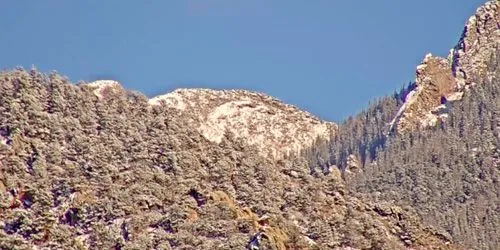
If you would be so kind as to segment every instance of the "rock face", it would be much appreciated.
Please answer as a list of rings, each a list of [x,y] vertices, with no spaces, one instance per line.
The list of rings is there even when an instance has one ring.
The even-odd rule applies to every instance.
[[[477,9],[475,15],[471,16],[467,22],[460,40],[456,47],[451,51],[451,55],[453,63],[452,68],[453,72],[457,79],[460,89],[468,85],[473,85],[478,79],[482,79],[489,76],[492,72],[488,72],[486,65],[491,58],[493,54],[497,53],[500,43],[500,1],[496,0],[488,2]]]
[[[478,81],[488,78],[494,72],[490,72],[486,66],[490,59],[498,54],[500,42],[500,1],[491,1],[480,7],[472,17],[467,22],[458,45],[451,51],[447,60],[427,54],[421,65],[417,66],[415,84],[406,97],[404,103],[391,124],[391,128],[401,133],[423,127],[434,126],[438,120],[446,118],[446,104],[450,101],[460,100],[463,92]]]
[[[150,99],[149,104],[154,105],[164,105],[168,108],[174,108],[189,120],[206,139],[219,144],[226,133],[230,132],[237,138],[241,138],[251,145],[255,145],[262,155],[278,158],[294,153],[299,153],[301,149],[311,146],[317,137],[328,140],[337,127],[334,123],[323,121],[306,112],[302,111],[291,105],[287,105],[276,99],[263,94],[242,90],[227,90],[193,89],[178,89],[173,92]]]
[[[416,76],[416,82],[412,91],[409,92],[393,123],[398,132],[402,132],[424,126],[435,124],[438,117],[433,111],[441,104],[448,100],[451,96],[455,94],[455,80],[450,69],[451,64],[445,59],[439,58],[428,54],[425,58],[422,64],[417,67]]]

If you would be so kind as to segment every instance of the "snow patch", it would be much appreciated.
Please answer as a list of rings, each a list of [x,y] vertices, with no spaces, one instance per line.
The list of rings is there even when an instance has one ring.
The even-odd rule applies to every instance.
[[[2,129],[0,129],[0,144],[4,145],[9,146],[10,142],[11,144],[11,139],[8,132]]]
[[[416,86],[415,89],[414,89],[408,93],[405,99],[405,101],[398,111],[396,115],[390,123],[390,127],[389,131],[392,131],[394,127],[395,124],[399,121],[402,116],[404,111],[412,104],[416,101],[418,96],[422,89],[422,87],[420,86]]]
[[[4,145],[8,145],[8,139],[3,137],[4,136],[0,136],[0,144]]]
[[[161,105],[161,103],[165,103],[167,106],[175,108],[181,110],[185,110],[187,105],[184,101],[184,100],[183,96],[179,94],[179,91],[175,91],[170,93],[163,95],[158,96],[150,99],[148,102],[151,105]]]
[[[313,246],[317,245],[317,243],[309,237],[307,236],[303,236],[306,242],[311,246]]]
[[[444,121],[450,116],[446,113],[437,114],[433,113],[428,113],[421,121],[421,126],[424,127],[433,127],[437,125],[439,120],[440,121],[442,122]],[[445,105],[440,105],[443,106]]]
[[[107,88],[112,87],[119,87],[120,85],[120,83],[116,81],[112,80],[98,80],[84,85],[90,87],[95,88],[94,93],[94,94],[100,98],[102,98],[102,91]]]
[[[441,110],[445,110],[447,109],[447,105],[446,104],[442,104],[434,108],[433,112],[440,112]]]
[[[467,26],[471,26],[476,24],[477,23],[477,19],[475,15],[471,16],[468,20],[468,22]]]
[[[446,100],[449,101],[457,101],[462,99],[464,94],[464,92],[456,92],[446,97]]]
[[[424,64],[428,62],[430,61],[428,60],[431,60],[433,56],[432,53],[427,53],[424,58],[423,62]]]
[[[431,127],[436,125],[438,121],[438,116],[434,114],[430,113],[428,114],[427,114],[425,118],[421,120],[421,125],[424,127]]]
[[[420,71],[421,71],[427,67],[427,65],[425,64],[421,64],[417,66],[417,72]]]

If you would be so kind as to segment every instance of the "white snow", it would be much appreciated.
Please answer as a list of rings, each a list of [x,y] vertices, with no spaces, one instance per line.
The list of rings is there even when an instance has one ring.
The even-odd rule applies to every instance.
[[[433,109],[433,112],[437,112],[441,110],[446,110],[447,108],[446,104],[442,104],[438,106]]]
[[[390,123],[390,127],[389,131],[392,131],[395,124],[398,120],[402,117],[403,113],[407,108],[409,106],[416,101],[417,98],[419,93],[421,92],[421,88],[422,87],[418,86],[417,87],[408,93],[405,99],[405,101],[398,111],[396,115]]]
[[[303,236],[306,242],[311,246],[314,246],[318,244],[313,240],[307,236]]]
[[[114,80],[97,80],[86,84],[87,86],[96,87],[103,87],[107,86],[116,85],[120,83]]]
[[[432,53],[427,53],[424,58],[423,62],[424,64],[428,62],[433,56]]]
[[[425,64],[421,64],[417,66],[417,71],[420,71],[426,68],[428,66]]]
[[[7,145],[8,145],[9,138],[2,135],[0,135],[0,144]]]
[[[446,97],[446,100],[449,101],[457,101],[462,99],[464,93],[462,92],[456,92]]]
[[[445,114],[440,114],[439,117],[440,118],[443,120],[448,118],[450,116],[448,114],[444,113]]]
[[[471,26],[476,24],[477,20],[476,16],[475,15],[471,16],[468,20],[468,22],[467,26]]]
[[[265,95],[243,90],[182,89],[178,89],[167,94],[149,99],[149,105],[159,105],[163,103],[168,107],[177,109],[188,116],[197,129],[206,139],[215,143],[220,143],[228,130],[237,138],[243,139],[251,145],[255,145],[260,148],[263,155],[286,155],[292,152],[299,152],[303,147],[311,145],[317,137],[328,139],[335,126],[333,123],[323,122],[310,114]]]
[[[94,94],[100,98],[102,98],[102,90],[109,87],[113,87],[120,86],[120,83],[116,81],[112,80],[97,80],[84,85],[89,86],[93,88],[97,88],[94,90]]]
[[[147,102],[151,105],[160,105],[163,101],[167,106],[182,110],[186,109],[186,104],[183,99],[183,96],[180,95],[179,91],[175,91],[170,93],[158,96],[152,98]]]

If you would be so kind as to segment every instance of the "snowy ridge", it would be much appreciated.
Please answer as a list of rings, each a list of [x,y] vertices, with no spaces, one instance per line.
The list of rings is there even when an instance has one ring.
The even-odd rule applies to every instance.
[[[148,104],[152,106],[161,106],[168,109],[174,109],[178,112],[208,140],[217,143],[221,143],[228,132],[238,139],[242,139],[249,144],[256,146],[260,154],[277,158],[298,153],[302,150],[311,146],[318,139],[329,140],[338,128],[336,124],[324,121],[307,112],[301,110],[292,105],[285,104],[279,100],[264,94],[243,90],[216,90],[199,88],[195,89],[180,88],[166,94],[157,96],[149,99]],[[101,80],[81,85],[85,87],[90,87],[94,94],[100,99],[104,98],[108,93],[123,90],[119,82],[112,80]]]
[[[176,91],[166,94],[162,95],[149,99],[148,103],[151,105],[160,105],[163,101],[167,106],[172,107],[180,110],[184,110],[186,107],[186,103],[183,102],[182,97],[179,93],[183,90],[176,90]]]
[[[198,130],[206,139],[219,144],[223,139],[227,131],[231,132],[236,138],[240,138],[260,149],[261,154],[267,156],[280,157],[293,153],[298,153],[303,149],[312,145],[317,138],[328,140],[337,127],[334,123],[322,121],[309,113],[298,109],[294,106],[285,104],[278,100],[264,94],[243,90],[182,89],[178,89],[172,92],[149,99],[149,105],[163,105],[167,108],[176,109],[191,120]]]

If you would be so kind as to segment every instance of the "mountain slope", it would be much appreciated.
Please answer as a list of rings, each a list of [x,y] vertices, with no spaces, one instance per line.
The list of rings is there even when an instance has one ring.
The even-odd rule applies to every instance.
[[[261,156],[259,148],[248,144],[229,131],[218,144],[205,139],[185,116],[175,110],[159,105],[150,105],[146,97],[123,90],[117,85],[96,90],[96,86],[72,85],[58,75],[46,76],[37,72],[11,71],[0,75],[0,118],[2,142],[0,146],[0,245],[1,249],[22,248],[108,249],[240,249],[255,247],[259,249],[367,249],[450,249],[454,248],[440,232],[422,225],[419,218],[402,208],[386,203],[369,203],[347,195],[345,185],[337,169],[333,168],[323,174],[311,175],[305,156],[277,160]]]
[[[14,70],[0,73],[0,215],[0,249],[296,249],[493,249],[497,246],[500,224],[498,207],[500,150],[499,46],[498,1],[491,1],[480,8],[468,22],[460,41],[447,60],[428,55],[417,69],[416,83],[400,93],[377,100],[372,106],[339,126],[320,120],[305,112],[265,95],[241,90],[220,91],[201,89],[181,89],[152,99],[124,89],[116,81],[101,81],[74,85],[57,74],[45,75],[36,71]]]
[[[429,54],[417,68],[416,73],[416,81],[405,98],[405,102],[391,123],[391,127],[400,133],[416,129],[420,127],[426,127],[435,125],[438,119],[442,119],[446,117],[442,110],[446,108],[446,103],[459,100],[465,91],[472,86],[492,77],[494,72],[488,71],[488,64],[500,46],[500,1],[489,1],[477,9],[476,13],[470,17],[465,26],[460,41],[451,51],[447,59],[435,57]]]
[[[338,165],[342,171],[349,190],[354,194],[374,202],[390,202],[398,205],[411,207],[425,222],[448,235],[451,240],[467,249],[497,249],[499,244],[500,213],[498,209],[500,189],[500,99],[499,80],[500,42],[499,1],[491,1],[478,9],[476,14],[468,20],[461,39],[450,55],[450,60],[427,55],[417,70],[416,82],[400,93],[380,99],[366,110],[339,125],[339,129],[329,145],[323,147],[329,149],[330,163]]]
[[[500,119],[500,91],[498,87],[500,73],[490,81],[481,83],[465,93],[463,99],[449,107],[447,121],[439,123],[436,128],[417,131],[387,139],[382,150],[378,150],[376,157],[365,161],[361,171],[349,175],[348,186],[354,193],[365,194],[375,202],[383,201],[392,202],[400,206],[411,206],[428,225],[449,233],[451,239],[469,249],[496,249],[500,243],[498,239],[500,224],[500,214],[498,210],[500,187]]]
[[[184,116],[189,117],[192,126],[196,126],[198,131],[207,139],[218,144],[227,131],[232,133],[238,138],[244,139],[248,144],[256,146],[263,156],[270,156],[278,158],[292,154],[298,154],[302,149],[310,147],[316,138],[329,139],[336,130],[336,124],[323,121],[291,105],[287,105],[269,96],[244,90],[223,90],[219,91],[206,89],[179,89],[171,93],[153,98],[148,102],[153,105],[163,104],[167,108],[172,108]]]

